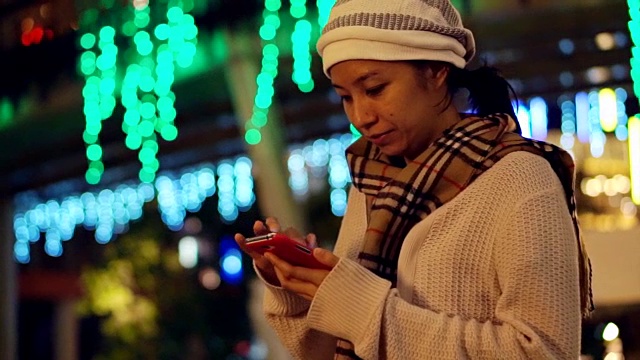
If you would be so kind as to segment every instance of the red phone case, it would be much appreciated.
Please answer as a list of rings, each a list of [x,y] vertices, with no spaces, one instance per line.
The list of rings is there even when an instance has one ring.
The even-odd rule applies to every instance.
[[[270,252],[291,264],[297,266],[320,269],[328,269],[328,267],[317,260],[312,254],[313,250],[281,233],[271,233],[265,235],[247,238],[245,242],[246,246],[251,250],[263,254],[266,252]]]

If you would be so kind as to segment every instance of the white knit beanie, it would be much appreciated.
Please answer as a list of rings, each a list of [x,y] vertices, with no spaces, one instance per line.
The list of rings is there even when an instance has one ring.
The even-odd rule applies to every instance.
[[[475,43],[473,35],[470,30],[464,28],[458,11],[453,7],[449,0],[337,0],[332,10],[328,21],[317,44],[317,49],[323,60],[324,73],[329,77],[329,70],[333,65],[346,60],[379,60],[388,61],[411,60],[428,60],[448,62],[459,68],[464,68],[475,54]]]

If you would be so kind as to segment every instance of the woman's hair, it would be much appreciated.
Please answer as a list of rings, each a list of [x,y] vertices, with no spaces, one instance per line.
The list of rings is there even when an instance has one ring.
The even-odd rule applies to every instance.
[[[515,121],[517,118],[512,103],[512,98],[517,100],[515,91],[505,78],[501,76],[496,68],[484,65],[474,70],[462,69],[443,62],[439,62],[418,60],[419,61],[409,61],[419,70],[423,70],[427,67],[436,68],[446,66],[450,67],[447,82],[449,94],[446,105],[447,107],[451,102],[455,94],[461,89],[467,89],[469,93],[468,101],[474,114],[481,116],[486,116],[498,113],[504,113],[510,115]],[[516,122],[516,132],[521,135],[521,130],[517,120]]]

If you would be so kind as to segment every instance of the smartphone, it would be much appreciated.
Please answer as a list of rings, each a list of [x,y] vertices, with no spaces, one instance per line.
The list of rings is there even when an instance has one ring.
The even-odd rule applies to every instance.
[[[263,254],[266,252],[270,252],[291,264],[297,266],[319,269],[328,269],[330,268],[320,262],[312,255],[312,249],[290,238],[286,235],[282,233],[268,233],[270,234],[247,238],[244,244],[251,250]]]

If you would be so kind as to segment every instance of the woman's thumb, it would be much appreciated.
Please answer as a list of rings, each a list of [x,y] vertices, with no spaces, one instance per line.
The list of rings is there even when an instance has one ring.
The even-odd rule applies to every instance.
[[[329,267],[329,268],[333,268],[338,262],[340,258],[334,255],[332,252],[325,249],[321,248],[318,247],[313,250],[313,254],[316,259],[323,264]]]

